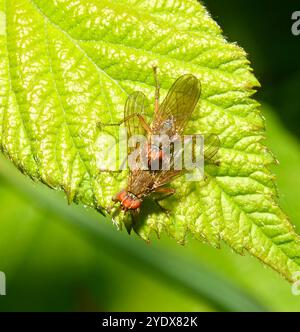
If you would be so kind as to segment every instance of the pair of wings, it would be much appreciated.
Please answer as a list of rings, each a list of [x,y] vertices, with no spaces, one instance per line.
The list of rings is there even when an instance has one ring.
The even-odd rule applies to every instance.
[[[190,119],[193,112],[199,100],[201,92],[201,88],[200,81],[193,75],[187,74],[178,78],[170,89],[163,102],[155,112],[153,117],[153,121],[151,127],[151,134],[155,134],[158,135],[162,133],[162,129],[166,123],[169,125],[167,132],[168,136],[171,137],[175,135],[182,136],[185,127]],[[125,107],[124,114],[124,119],[127,130],[128,140],[135,135],[143,135],[147,134],[146,130],[141,124],[140,117],[134,115],[138,115],[143,116],[148,104],[146,96],[141,92],[135,92],[128,97]],[[204,156],[205,160],[210,160],[215,156],[219,148],[219,140],[217,135],[211,134],[203,136],[205,144],[204,149]],[[177,176],[181,172],[169,170],[171,171],[163,171],[158,175],[161,179],[162,183],[168,182],[172,178]]]
[[[176,133],[181,134],[183,130],[190,118],[200,97],[201,91],[201,86],[199,80],[194,76],[189,73],[178,78],[170,89],[162,104],[160,105],[158,110],[154,114],[153,120],[151,128],[153,134],[160,134],[162,125],[167,121],[172,121],[172,132],[170,132],[170,136]],[[148,106],[148,102],[146,97],[142,92],[138,91],[128,97],[125,107],[124,114],[124,118],[127,129],[128,138],[134,135],[144,134],[146,133],[141,124],[138,117],[132,115],[136,114],[145,115],[145,110]]]

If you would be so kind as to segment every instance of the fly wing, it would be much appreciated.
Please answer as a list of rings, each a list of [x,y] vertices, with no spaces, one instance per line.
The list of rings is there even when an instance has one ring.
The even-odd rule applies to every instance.
[[[220,145],[220,141],[219,137],[215,134],[206,134],[208,135],[203,135],[204,137],[204,160],[207,161],[212,160],[216,155],[219,149]]]
[[[132,193],[139,198],[141,198],[146,195],[152,191],[155,180],[156,174],[148,171],[145,171],[137,169],[130,172],[128,180],[127,189],[128,191]]]
[[[178,170],[176,169],[176,165],[181,165],[177,162],[182,158],[183,150],[176,152],[178,153],[173,153],[170,164],[167,164],[170,166],[168,170],[162,170],[156,173],[154,179],[153,191],[158,188],[169,183],[178,177],[189,171],[185,169]],[[215,134],[207,134],[203,135],[204,139],[204,160],[208,162],[214,159],[218,151],[220,146],[220,142],[219,137]],[[162,165],[164,167],[164,160]]]
[[[146,163],[146,155],[144,146],[146,141],[146,131],[142,124],[140,120],[141,116],[145,115],[145,111],[149,105],[146,96],[141,92],[137,91],[130,95],[127,100],[125,105],[124,114],[124,120],[127,131],[127,147],[128,161],[130,170],[138,168],[143,167],[138,164],[143,165]]]
[[[157,175],[154,180],[153,191],[158,188],[167,184],[174,180],[176,178],[182,175],[184,171],[174,170],[169,170],[167,171],[162,171],[158,174]]]
[[[200,81],[193,75],[187,74],[178,78],[170,89],[166,97],[156,113],[155,112],[152,128],[154,134],[160,134],[164,133],[172,137],[173,135],[182,133],[196,106],[201,94],[201,88]]]
[[[174,180],[176,178],[180,176],[186,171],[182,169],[182,155],[183,151],[182,149],[178,149],[178,151],[173,151],[169,156],[169,158],[164,158],[162,161],[162,169],[158,172],[155,173],[154,183],[153,188],[155,192],[155,189],[167,184]]]
[[[136,135],[143,135],[145,134],[145,130],[141,124],[138,117],[134,115],[138,114],[143,115],[145,112],[146,107],[148,107],[148,104],[146,96],[141,92],[139,91],[135,91],[137,92],[132,93],[127,99],[125,106],[124,113],[124,117],[125,125],[127,130],[128,140],[131,136]]]

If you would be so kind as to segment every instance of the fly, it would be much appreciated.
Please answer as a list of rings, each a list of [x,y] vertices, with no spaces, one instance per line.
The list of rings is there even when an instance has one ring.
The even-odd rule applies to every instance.
[[[176,153],[172,152],[171,164],[167,170],[163,168],[165,152],[161,147],[151,143],[154,136],[166,135],[171,143],[182,137],[185,128],[199,100],[201,92],[201,87],[200,82],[193,74],[187,74],[183,75],[176,80],[170,89],[161,105],[159,103],[160,88],[157,76],[157,70],[154,66],[154,74],[156,85],[154,113],[152,124],[148,125],[143,115],[147,99],[143,93],[139,91],[135,92],[129,96],[126,102],[124,112],[124,118],[120,123],[111,125],[120,125],[124,122],[127,130],[128,140],[135,135],[143,135],[147,137],[145,146],[139,146],[143,153],[149,166],[156,161],[160,161],[160,168],[155,170],[149,169],[145,170],[138,167],[130,167],[127,187],[116,194],[113,198],[113,202],[119,202],[122,210],[127,211],[129,210],[138,212],[144,198],[154,193],[159,193],[168,196],[174,194],[175,190],[165,186],[179,176],[186,170],[177,170],[174,166],[177,157]],[[217,135],[211,134],[205,139],[208,143],[204,151],[204,160],[212,159],[217,153],[219,146],[219,140]],[[128,155],[134,150],[137,146],[128,149]]]

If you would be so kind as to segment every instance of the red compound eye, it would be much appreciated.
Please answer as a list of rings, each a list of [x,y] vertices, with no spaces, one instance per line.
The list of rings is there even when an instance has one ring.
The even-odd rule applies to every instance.
[[[138,209],[141,205],[141,201],[136,197],[132,194],[127,192],[126,190],[123,190],[116,194],[116,196],[112,199],[116,202],[120,202],[123,207],[127,210],[131,209],[132,210]]]
[[[122,190],[113,197],[113,201],[117,202],[117,201],[121,202],[125,199],[127,194],[125,190]]]

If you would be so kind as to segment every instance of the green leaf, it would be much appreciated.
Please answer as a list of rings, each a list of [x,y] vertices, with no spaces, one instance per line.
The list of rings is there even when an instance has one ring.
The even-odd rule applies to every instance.
[[[183,177],[173,184],[177,194],[163,202],[172,212],[170,217],[156,209],[151,202],[146,202],[144,211],[134,225],[135,232],[147,240],[153,231],[159,234],[164,231],[183,244],[189,235],[218,247],[222,239],[239,253],[249,252],[279,272],[289,280],[293,280],[293,273],[299,270],[300,258],[300,246],[299,237],[278,205],[274,178],[267,167],[276,161],[263,144],[264,134],[264,123],[256,102],[251,97],[259,83],[253,75],[244,51],[235,44],[230,44],[223,38],[219,27],[210,17],[203,6],[194,0],[165,1],[135,0],[100,1],[44,0],[0,0],[0,99],[0,138],[3,152],[21,171],[53,188],[65,190],[69,202],[80,202],[101,211],[111,205],[111,197],[126,184],[126,171],[120,174],[99,171],[96,157],[104,147],[98,144],[105,131],[97,129],[96,122],[112,123],[121,119],[126,98],[131,91],[142,90],[151,101],[154,96],[154,82],[151,69],[153,63],[158,64],[163,96],[177,77],[184,73],[194,73],[201,81],[203,90],[201,100],[186,132],[197,133],[217,133],[221,140],[220,158],[221,166],[206,166],[207,181],[198,183],[186,182]],[[116,220],[121,226],[124,218],[122,213]],[[116,136],[116,129],[110,132]]]

